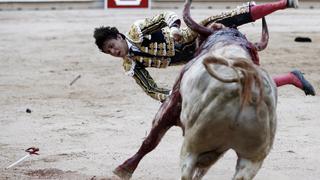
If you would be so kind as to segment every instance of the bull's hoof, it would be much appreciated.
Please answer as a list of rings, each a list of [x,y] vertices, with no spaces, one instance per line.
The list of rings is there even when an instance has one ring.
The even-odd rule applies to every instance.
[[[129,180],[131,178],[132,174],[133,173],[123,168],[121,168],[120,166],[118,167],[114,170],[113,169],[113,173],[119,177],[120,178],[124,180]]]

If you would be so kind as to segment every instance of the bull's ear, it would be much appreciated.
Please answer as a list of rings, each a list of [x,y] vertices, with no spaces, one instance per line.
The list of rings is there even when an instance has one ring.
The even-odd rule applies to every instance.
[[[261,51],[265,49],[267,47],[269,39],[269,36],[268,27],[264,16],[262,19],[262,33],[260,42],[254,44],[257,50],[257,51]]]

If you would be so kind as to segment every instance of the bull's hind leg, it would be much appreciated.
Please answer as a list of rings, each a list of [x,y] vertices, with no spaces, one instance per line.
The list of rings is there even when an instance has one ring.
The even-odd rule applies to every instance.
[[[196,168],[194,175],[193,180],[201,180],[202,178],[207,172],[213,164],[217,162],[222,156],[225,153],[220,153],[215,151],[211,151],[209,152],[203,153],[200,155],[199,156],[197,161]]]
[[[205,167],[207,168],[196,168],[194,175],[193,180],[201,180],[204,175],[206,174],[210,167]]]
[[[181,179],[184,180],[201,180],[202,178],[213,164],[219,159],[221,158],[224,153],[224,152],[220,153],[220,152],[213,151],[205,152],[200,154],[196,154],[187,152],[185,144],[182,146],[181,155],[181,172],[182,176]]]
[[[181,169],[181,180],[192,180],[193,178],[196,167],[197,154],[189,154],[182,160]]]
[[[190,152],[188,146],[188,141],[185,139],[188,137],[185,137],[183,144],[181,148],[180,157],[181,178],[181,180],[192,180],[193,177],[196,169],[197,160],[198,158],[198,154]]]
[[[233,180],[250,180],[254,178],[254,177],[257,173],[261,167],[263,162],[263,160],[255,161],[248,159],[240,157],[238,157],[238,159],[236,167],[236,172],[233,178]]]

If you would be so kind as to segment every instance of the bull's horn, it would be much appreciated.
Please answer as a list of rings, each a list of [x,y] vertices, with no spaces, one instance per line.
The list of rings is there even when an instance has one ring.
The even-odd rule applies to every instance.
[[[257,50],[257,51],[261,51],[265,49],[266,48],[268,44],[269,36],[268,27],[264,16],[262,19],[262,32],[261,39],[259,43],[256,43],[254,44]]]
[[[190,13],[191,0],[186,0],[184,7],[183,14],[183,19],[187,26],[192,30],[200,34],[201,35],[207,36],[211,35],[214,31],[214,30],[207,28],[206,27],[201,25],[196,22],[191,18]]]

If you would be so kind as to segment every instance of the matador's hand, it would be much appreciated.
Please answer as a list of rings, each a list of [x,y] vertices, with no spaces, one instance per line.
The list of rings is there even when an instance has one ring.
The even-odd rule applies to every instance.
[[[174,39],[175,42],[180,42],[182,39],[182,34],[179,28],[175,27],[171,27],[170,30],[170,37]]]
[[[219,30],[223,28],[225,28],[225,26],[223,24],[219,23],[212,23],[208,25],[208,28],[215,30]]]

